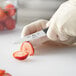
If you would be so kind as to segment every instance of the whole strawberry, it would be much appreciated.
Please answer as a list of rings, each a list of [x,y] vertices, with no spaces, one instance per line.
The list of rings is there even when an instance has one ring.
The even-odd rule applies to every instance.
[[[0,69],[0,76],[5,74],[5,70]]]
[[[8,17],[6,21],[3,23],[5,23],[5,27],[9,30],[13,30],[15,28],[16,22],[13,18],[9,17]]]
[[[4,24],[2,23],[0,23],[0,31],[3,31],[4,29]]]
[[[5,72],[7,71],[0,69],[0,76],[13,76],[10,74]]]
[[[6,20],[7,16],[5,12],[1,7],[0,10],[0,21],[2,21]]]
[[[14,16],[16,12],[16,9],[14,5],[13,4],[10,4],[6,5],[5,9],[5,13],[6,11],[9,16]]]

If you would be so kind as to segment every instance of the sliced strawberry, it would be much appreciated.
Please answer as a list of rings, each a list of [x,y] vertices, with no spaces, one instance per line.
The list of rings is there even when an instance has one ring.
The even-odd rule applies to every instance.
[[[23,60],[27,58],[28,57],[28,53],[27,52],[17,51],[13,53],[13,57],[19,60]]]
[[[16,9],[14,5],[12,4],[8,4],[5,8],[5,13],[6,11],[9,16],[14,16],[16,12]]]
[[[28,52],[30,56],[34,55],[34,49],[31,43],[26,41],[24,42],[23,42],[20,48],[21,51]]]
[[[0,23],[0,31],[3,31],[4,29],[4,24],[2,23]]]
[[[0,76],[4,74],[5,72],[5,70],[0,69]]]
[[[2,75],[0,75],[0,76],[4,76]]]
[[[9,18],[4,22],[7,29],[9,30],[13,30],[15,28],[16,22],[15,20],[9,17]]]
[[[0,8],[0,21],[4,21],[7,17],[7,16],[3,9]]]
[[[7,73],[6,73],[2,76],[13,76],[11,74]]]

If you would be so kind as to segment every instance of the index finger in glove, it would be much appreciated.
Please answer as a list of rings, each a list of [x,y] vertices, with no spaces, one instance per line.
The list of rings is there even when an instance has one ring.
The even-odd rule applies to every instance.
[[[46,23],[49,21],[45,20],[40,20],[33,22],[25,26],[24,27],[21,33],[21,37],[23,37],[30,34],[34,33],[42,29],[46,28]]]

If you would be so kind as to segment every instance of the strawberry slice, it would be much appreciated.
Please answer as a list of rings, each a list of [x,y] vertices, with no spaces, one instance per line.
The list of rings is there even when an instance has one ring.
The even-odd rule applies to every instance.
[[[9,16],[14,16],[16,12],[16,9],[14,5],[12,4],[8,4],[5,8],[5,13],[6,11]]]
[[[5,74],[5,70],[0,69],[0,76],[4,74]]]
[[[7,17],[7,16],[3,9],[1,7],[0,10],[0,21],[4,21]]]
[[[34,49],[31,43],[27,41],[24,41],[21,46],[20,49],[21,51],[28,52],[30,56],[33,56],[34,54]]]
[[[15,59],[22,60],[26,59],[28,57],[28,53],[26,52],[21,51],[17,51],[13,53],[13,56]]]
[[[2,76],[13,76],[8,73],[6,73]]]
[[[4,30],[4,26],[3,23],[0,23],[0,31],[3,31]]]
[[[7,29],[9,30],[13,30],[15,28],[16,22],[15,20],[9,17],[9,18],[4,22]]]

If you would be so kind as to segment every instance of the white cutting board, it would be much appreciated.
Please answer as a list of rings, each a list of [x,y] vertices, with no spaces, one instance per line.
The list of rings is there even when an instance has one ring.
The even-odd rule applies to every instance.
[[[18,40],[16,39],[20,37],[20,32],[21,34],[22,27],[17,27],[15,30],[11,31],[6,31],[0,32],[0,68],[3,69],[4,69],[11,74],[13,75],[11,76],[76,76],[76,48],[74,47],[68,47],[64,48],[66,47],[59,48],[52,46],[52,48],[50,44],[49,46],[47,45],[42,47],[36,48],[35,49],[35,55],[32,57],[28,57],[26,60],[22,61],[15,60],[12,56],[12,54],[13,52],[18,50],[19,49],[19,45],[15,45],[11,43],[16,40]]]

